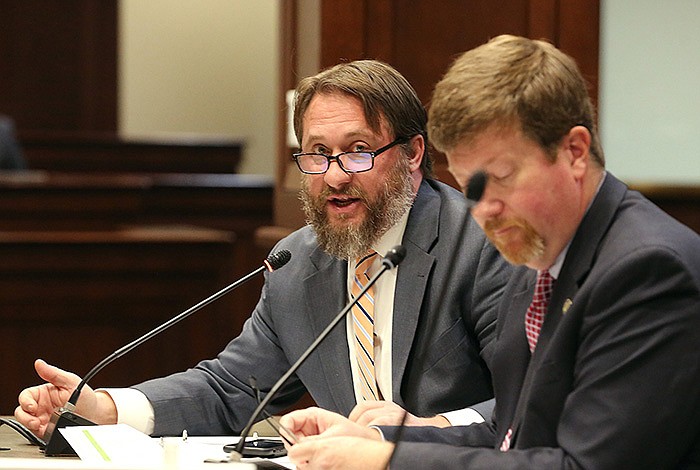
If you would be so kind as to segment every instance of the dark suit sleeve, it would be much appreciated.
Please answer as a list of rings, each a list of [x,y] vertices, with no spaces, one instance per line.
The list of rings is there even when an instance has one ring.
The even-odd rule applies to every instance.
[[[482,246],[477,269],[474,279],[472,302],[471,308],[466,309],[469,315],[466,322],[478,340],[481,351],[480,355],[490,369],[491,367],[491,356],[495,347],[497,310],[503,295],[504,289],[513,271],[512,266],[505,261],[491,243],[485,238]],[[470,220],[472,224],[476,225],[474,221]]]
[[[441,444],[454,445],[455,442],[460,442],[462,446],[479,447],[493,447],[495,430],[492,422],[485,422],[466,426],[453,426],[445,428],[432,427],[428,426],[424,427],[404,427],[401,431],[399,447],[403,447],[405,443],[409,452],[414,443],[423,442],[429,442],[432,444]],[[381,426],[379,427],[385,440],[395,442],[397,438],[400,428],[396,426]],[[456,449],[453,446],[452,453]]]
[[[0,116],[0,169],[5,170],[20,170],[26,168],[26,163],[22,151],[16,138],[14,122],[9,117]]]
[[[254,375],[261,390],[269,389],[290,366],[289,362],[280,345],[272,323],[268,301],[269,282],[265,282],[262,295],[251,317],[246,321],[242,333],[228,344],[216,359],[203,361],[193,368],[186,371],[143,383],[134,387],[146,395],[154,408],[155,418],[154,435],[171,435],[180,433],[186,428],[191,435],[220,435],[237,434],[243,427],[257,405],[249,385],[249,377]],[[298,400],[305,390],[297,378],[293,376],[280,391],[281,392],[268,409],[272,413],[280,411]],[[286,275],[281,270],[267,276]]]
[[[483,417],[486,422],[490,421],[492,418],[495,405],[495,399],[492,399],[473,405],[470,408],[478,413]]]
[[[647,469],[676,468],[700,431],[700,294],[698,288],[697,267],[691,266],[697,255],[686,261],[667,248],[646,247],[590,272],[587,288],[580,291],[567,315],[580,315],[580,322],[570,322],[571,332],[562,331],[557,333],[575,339],[569,347],[574,369],[568,370],[564,347],[560,360],[543,365],[538,392],[557,391],[559,384],[570,382],[571,388],[565,392],[560,417],[555,423],[557,447],[514,448],[504,453],[495,449],[469,447],[483,429],[480,425],[450,430],[424,430],[422,440],[450,442],[454,445],[405,442],[399,446],[391,466],[397,468],[450,468],[491,469],[528,468]],[[419,427],[407,439],[421,439]],[[555,403],[560,397],[550,397]]]
[[[474,280],[471,308],[465,310],[469,316],[465,321],[473,332],[479,344],[481,357],[489,368],[492,368],[491,359],[495,346],[497,309],[502,297],[504,289],[512,272],[512,267],[506,263],[492,244],[485,237],[484,239]],[[486,422],[491,421],[495,400],[491,399],[469,407],[482,416]],[[469,221],[475,225],[474,220]]]

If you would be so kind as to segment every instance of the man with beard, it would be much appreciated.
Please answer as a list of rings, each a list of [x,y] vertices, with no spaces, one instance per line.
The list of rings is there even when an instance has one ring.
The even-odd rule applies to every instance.
[[[342,64],[301,81],[297,89],[294,123],[302,151],[293,157],[303,174],[302,202],[309,224],[282,240],[273,251],[288,249],[292,260],[280,271],[267,274],[260,301],[241,332],[215,359],[203,361],[190,370],[123,389],[93,390],[84,388],[76,412],[99,423],[124,422],[153,435],[192,434],[228,434],[240,432],[258,403],[249,381],[253,375],[261,392],[267,393],[344,306],[352,294],[357,264],[362,266],[360,275],[370,275],[380,263],[379,256],[401,243],[408,253],[399,267],[383,276],[373,289],[373,324],[369,327],[353,314],[328,337],[273,399],[267,411],[273,413],[290,408],[307,390],[318,405],[348,415],[358,402],[373,403],[356,411],[352,418],[363,423],[395,423],[404,407],[412,413],[407,421],[440,425],[470,421],[475,412],[464,408],[491,398],[492,392],[487,364],[495,330],[495,307],[510,270],[476,224],[469,220],[466,202],[459,192],[430,178],[431,166],[425,139],[426,112],[410,84],[395,69],[374,60]],[[42,436],[53,408],[63,405],[78,382],[78,377],[39,360],[34,367],[47,383],[22,391],[15,417],[35,433]]]
[[[476,172],[485,172],[489,178],[482,198],[472,214],[504,256],[518,267],[506,288],[499,309],[497,339],[491,364],[496,404],[491,422],[447,428],[415,427],[403,429],[402,442],[393,447],[398,428],[380,427],[386,442],[375,429],[360,426],[322,409],[299,410],[283,417],[281,423],[300,437],[288,454],[298,468],[384,469],[391,459],[391,468],[448,469],[659,469],[700,468],[700,237],[607,172],[586,84],[573,59],[546,42],[505,35],[460,56],[434,89],[428,128],[433,145],[446,152],[451,174],[464,187]]]

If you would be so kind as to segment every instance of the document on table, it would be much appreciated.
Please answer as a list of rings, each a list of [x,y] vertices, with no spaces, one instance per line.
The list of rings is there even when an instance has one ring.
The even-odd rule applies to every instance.
[[[160,465],[163,461],[163,449],[157,441],[125,424],[93,426],[74,426],[58,429],[81,459],[86,462],[96,463],[101,462],[110,462],[119,464]]]
[[[237,442],[238,437],[214,436],[191,436],[185,439],[181,437],[153,438],[124,424],[115,425],[85,426],[71,426],[59,430],[83,462],[98,464],[108,463],[127,468],[148,468],[161,467],[164,463],[170,467],[191,469],[203,466],[210,468],[216,464],[203,462],[227,462],[229,455],[222,450],[224,445]],[[295,468],[286,457],[271,459],[270,460],[286,468]],[[235,468],[256,468],[253,462],[258,459],[247,459],[245,463],[236,464]],[[231,469],[231,463],[226,467]]]

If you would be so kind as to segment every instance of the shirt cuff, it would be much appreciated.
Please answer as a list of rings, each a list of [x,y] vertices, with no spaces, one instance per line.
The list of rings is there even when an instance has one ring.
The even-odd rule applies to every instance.
[[[477,423],[481,423],[485,421],[482,415],[475,410],[470,408],[465,408],[465,409],[450,411],[451,412],[440,413],[440,416],[442,416],[448,420],[452,426],[464,426]]]
[[[374,429],[379,432],[380,437],[382,442],[386,442],[386,439],[383,432],[378,425],[370,425],[369,428]]]
[[[152,434],[154,430],[154,411],[150,402],[144,394],[138,390],[129,388],[106,388],[97,390],[109,394],[116,406],[117,410],[117,422],[126,424],[148,435]]]

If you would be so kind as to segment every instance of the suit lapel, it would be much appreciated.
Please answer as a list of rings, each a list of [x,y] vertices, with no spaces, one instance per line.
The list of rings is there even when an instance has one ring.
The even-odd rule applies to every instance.
[[[396,403],[403,405],[404,401],[400,394],[403,379],[421,311],[427,287],[429,275],[435,261],[434,257],[429,251],[437,239],[440,213],[440,196],[423,180],[409,217],[402,242],[407,251],[406,257],[398,269],[394,300],[392,358],[392,382],[393,398]]]
[[[607,231],[622,200],[627,188],[618,180],[611,175],[606,175],[606,179],[588,211],[584,217],[571,243],[560,273],[555,285],[535,353],[535,359],[546,352],[546,346],[553,335],[559,322],[575,300],[575,294],[586,278],[592,266],[600,242]]]
[[[309,306],[307,313],[312,330],[311,342],[318,337],[343,308],[347,302],[347,262],[336,259],[323,252],[319,247],[311,254],[311,260],[318,270],[303,281]],[[319,362],[324,373],[328,394],[333,397],[338,409],[344,411],[346,415],[355,406],[354,389],[349,359],[349,351],[347,340],[346,320],[343,320],[332,330],[330,334],[319,346],[313,357]]]
[[[557,361],[557,351],[551,351],[549,347],[552,339],[557,333],[557,327],[565,316],[567,311],[576,300],[575,295],[585,280],[594,261],[601,240],[607,231],[626,192],[626,186],[611,175],[606,175],[606,179],[578,228],[570,246],[553,290],[549,305],[534,354],[530,361],[524,381],[518,406],[513,419],[515,426],[513,443],[517,438],[517,429],[526,417],[527,410],[525,405],[531,398],[529,397],[532,383],[537,380],[537,370],[543,362]]]

